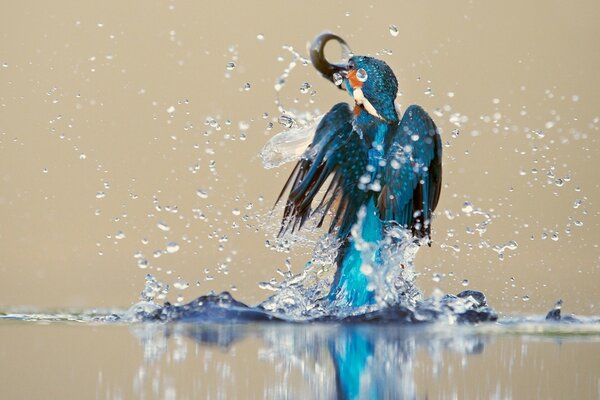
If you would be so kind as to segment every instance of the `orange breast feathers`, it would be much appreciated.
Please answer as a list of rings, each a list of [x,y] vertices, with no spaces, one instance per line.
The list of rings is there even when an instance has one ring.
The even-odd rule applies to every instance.
[[[354,89],[358,88],[362,88],[363,84],[356,76],[357,72],[356,70],[352,70],[347,73],[347,78],[349,81],[352,88]]]

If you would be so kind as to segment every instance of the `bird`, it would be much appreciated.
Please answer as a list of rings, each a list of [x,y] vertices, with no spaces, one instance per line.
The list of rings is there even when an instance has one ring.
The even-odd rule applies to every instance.
[[[398,81],[393,71],[386,62],[374,57],[354,55],[345,63],[331,64],[324,56],[325,45],[330,41],[335,40],[349,53],[348,44],[338,35],[326,31],[315,38],[310,47],[311,61],[318,72],[352,97],[353,105],[344,102],[336,104],[322,118],[316,128],[314,138],[293,169],[276,202],[286,198],[279,235],[299,230],[312,217],[318,217],[317,227],[321,227],[330,215],[329,230],[339,244],[335,260],[336,270],[327,300],[350,307],[360,307],[373,304],[376,300],[368,278],[360,269],[365,262],[376,268],[386,261],[376,254],[366,261],[358,245],[357,233],[366,243],[377,244],[384,239],[386,226],[395,225],[407,229],[412,239],[424,239],[430,246],[432,214],[438,204],[442,182],[442,148],[440,134],[433,120],[423,108],[417,105],[410,105],[401,116],[395,101],[398,90]]]

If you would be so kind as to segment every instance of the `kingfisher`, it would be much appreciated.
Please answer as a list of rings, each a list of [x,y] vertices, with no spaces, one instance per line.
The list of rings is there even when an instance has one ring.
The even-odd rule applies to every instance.
[[[367,261],[357,241],[378,245],[384,239],[387,227],[395,225],[408,230],[410,239],[431,243],[431,230],[432,214],[439,200],[442,181],[442,147],[439,132],[430,116],[419,105],[410,105],[401,116],[395,101],[398,90],[398,81],[391,68],[383,61],[372,57],[353,55],[347,62],[332,64],[324,57],[324,47],[331,40],[337,41],[348,54],[349,46],[339,35],[328,32],[315,37],[310,47],[311,62],[321,75],[349,94],[354,100],[352,105],[343,102],[335,105],[323,116],[316,129],[314,138],[293,169],[278,198],[277,203],[287,194],[280,235],[299,230],[313,215],[318,217],[317,227],[321,227],[329,214],[329,234],[334,236],[339,245],[335,260],[336,270],[328,299],[351,307],[359,307],[374,304],[375,297],[363,268],[364,263],[376,269],[385,262],[380,253],[368,255]]]

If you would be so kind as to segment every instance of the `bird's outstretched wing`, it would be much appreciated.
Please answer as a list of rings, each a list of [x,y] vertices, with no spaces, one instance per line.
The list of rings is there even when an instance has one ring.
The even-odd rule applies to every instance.
[[[431,215],[438,203],[442,179],[442,166],[441,161],[442,151],[441,140],[434,122],[420,106],[412,105],[405,112],[395,134],[390,140],[389,149],[383,176],[382,188],[378,201],[378,205],[382,219],[395,221],[405,227],[410,228],[416,237],[430,237],[431,225]]]
[[[352,128],[353,113],[347,103],[338,103],[323,118],[317,128],[315,137],[290,175],[279,196],[277,202],[289,191],[284,213],[280,235],[291,229],[293,231],[300,229],[307,219],[316,213],[322,214],[318,226],[322,225],[329,210],[333,215],[329,231],[333,232],[339,226],[337,236],[341,238],[346,236],[356,220],[357,211],[368,195],[358,188],[359,179],[365,172],[368,162],[368,150],[363,140]],[[331,178],[325,193],[316,206],[312,205],[316,196],[328,178]]]

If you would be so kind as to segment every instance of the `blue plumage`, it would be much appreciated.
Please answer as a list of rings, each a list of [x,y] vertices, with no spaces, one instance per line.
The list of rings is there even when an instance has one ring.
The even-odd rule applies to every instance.
[[[412,230],[413,236],[420,238],[431,236],[431,215],[439,199],[442,169],[441,163],[442,149],[440,137],[433,121],[421,107],[415,105],[408,107],[400,121],[394,102],[398,86],[393,72],[385,62],[370,57],[354,56],[344,68],[336,66],[343,77],[342,85],[355,99],[354,109],[344,103],[337,104],[324,116],[317,128],[314,139],[294,169],[279,197],[289,191],[284,213],[281,233],[301,228],[308,218],[316,214],[320,215],[319,227],[323,224],[327,215],[331,215],[329,230],[341,242],[336,261],[338,267],[328,299],[355,307],[373,303],[375,297],[368,289],[369,279],[361,270],[366,265],[375,268],[383,262],[376,251],[367,257],[356,245],[357,238],[367,243],[377,243],[383,240],[385,223],[393,222]],[[328,182],[323,196],[318,202],[314,200]]]

